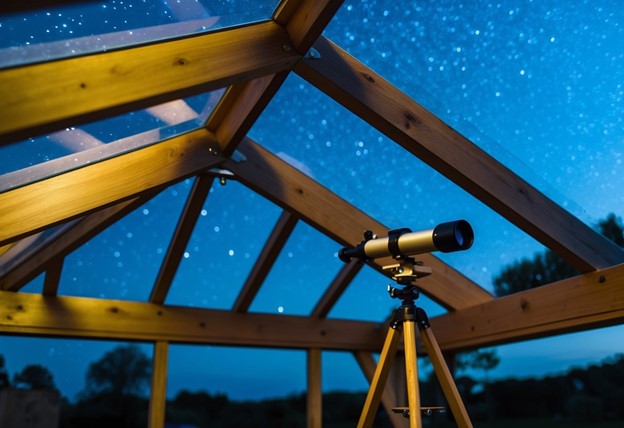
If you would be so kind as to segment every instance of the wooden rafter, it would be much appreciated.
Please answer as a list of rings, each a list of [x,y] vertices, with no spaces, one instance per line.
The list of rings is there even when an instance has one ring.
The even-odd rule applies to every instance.
[[[60,175],[0,194],[0,246],[54,225],[153,190],[199,173],[220,163],[224,159],[217,155],[213,135],[203,128],[124,155],[80,168]]]
[[[382,338],[376,323],[343,320],[313,319],[309,317],[248,313],[241,314],[233,311],[213,310],[133,302],[74,297],[49,297],[28,293],[0,292],[0,333],[66,337],[152,341],[166,341],[173,343],[216,344],[236,346],[256,346],[299,349],[365,350],[373,352],[379,348]]]
[[[476,197],[533,237],[561,255],[580,271],[587,272],[624,262],[624,251],[583,223],[425,109],[367,67],[325,38],[321,38],[315,45],[321,57],[299,62],[294,71],[368,122],[380,131]]]
[[[621,324],[624,320],[624,264],[595,272],[589,273],[537,288],[496,299],[473,308],[468,308],[433,318],[431,323],[441,348],[445,350],[451,350],[493,345],[605,326]]]
[[[246,312],[275,262],[287,240],[291,234],[298,220],[296,216],[285,210],[278,220],[271,234],[265,244],[258,258],[246,280],[234,304],[232,309],[237,312]]]
[[[354,245],[362,240],[363,231],[368,230],[383,233],[387,228],[273,154],[247,139],[240,144],[239,149],[247,159],[243,162],[226,161],[223,166],[233,172],[242,183],[284,208],[294,213],[341,245]],[[428,266],[432,267],[434,274],[421,280],[420,286],[426,294],[450,309],[456,309],[472,306],[493,299],[489,293],[435,257],[424,253],[418,257]]]
[[[174,278],[185,250],[195,226],[213,181],[213,177],[206,175],[199,175],[195,180],[184,207],[158,274],[149,299],[150,303],[158,303],[162,304],[165,300]]]
[[[169,41],[73,58],[0,70],[0,109],[3,113],[0,123],[0,142],[7,142],[79,124],[89,120],[99,119],[183,97],[228,86],[235,82],[272,74],[289,69],[301,56],[295,51],[282,48],[291,43],[287,32],[275,22],[270,21],[239,28]]]
[[[0,271],[0,290],[17,291],[38,275],[51,264],[56,263],[104,229],[144,203],[154,194],[147,195],[129,200],[91,214],[79,220],[62,230],[63,234],[56,234],[48,238],[39,244],[23,251],[13,263],[3,265]],[[44,295],[48,291],[54,291],[44,286]],[[59,275],[61,267],[57,266]],[[48,279],[46,273],[46,284]]]
[[[322,318],[326,317],[351,282],[364,265],[363,263],[357,260],[352,260],[341,269],[312,311],[310,316],[315,317]]]

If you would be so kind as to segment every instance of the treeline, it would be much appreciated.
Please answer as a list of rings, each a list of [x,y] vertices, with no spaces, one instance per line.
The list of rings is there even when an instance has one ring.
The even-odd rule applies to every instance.
[[[602,362],[585,368],[575,368],[565,374],[541,378],[507,379],[484,383],[468,376],[460,376],[456,381],[473,422],[521,419],[561,420],[569,422],[583,422],[591,424],[601,421],[624,421],[624,354],[619,354]],[[306,397],[303,393],[280,399],[241,402],[231,400],[224,394],[183,391],[167,403],[166,423],[171,428],[281,427],[306,427]],[[75,404],[66,403],[61,415],[61,428],[90,427],[142,427],[147,425],[148,399],[129,393],[116,397],[109,391],[102,391],[89,397],[84,397]],[[365,393],[345,393],[335,392],[323,395],[323,427],[338,428],[355,426],[364,403]],[[432,376],[421,384],[421,400],[424,405],[442,405],[444,398],[437,385],[436,377]],[[429,426],[449,426],[450,412],[424,421]],[[384,412],[379,411],[375,427],[391,426]]]

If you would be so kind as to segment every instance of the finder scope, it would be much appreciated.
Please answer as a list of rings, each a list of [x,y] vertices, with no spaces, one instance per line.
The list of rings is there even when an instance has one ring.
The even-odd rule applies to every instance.
[[[440,224],[433,229],[417,232],[413,232],[407,228],[392,230],[388,232],[388,237],[382,238],[375,238],[370,230],[364,233],[365,239],[359,244],[352,248],[344,247],[339,252],[339,257],[342,261],[347,262],[354,257],[363,260],[370,260],[390,256],[396,259],[406,258],[413,255],[438,251],[445,253],[466,250],[472,246],[474,238],[473,230],[468,222],[464,219]]]

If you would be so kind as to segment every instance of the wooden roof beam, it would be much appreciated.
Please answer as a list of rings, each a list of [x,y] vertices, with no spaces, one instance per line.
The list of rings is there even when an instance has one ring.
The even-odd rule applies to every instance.
[[[327,316],[335,304],[342,295],[351,282],[364,265],[361,261],[354,259],[344,265],[314,308],[311,313],[311,317],[324,318]]]
[[[157,303],[162,304],[165,300],[175,276],[183,255],[194,229],[213,182],[214,177],[206,175],[201,175],[196,177],[171,240],[158,274],[149,299],[150,303]]]
[[[500,344],[618,324],[624,323],[624,263],[617,266],[567,279],[551,284],[496,299],[474,307],[460,310],[431,319],[431,323],[441,348],[445,350],[456,350]]]
[[[52,271],[46,272],[46,280],[44,288],[44,294],[55,293],[56,286],[54,277],[60,275],[62,261],[65,256],[79,247],[104,229],[149,200],[154,195],[153,193],[126,201],[93,213],[61,229],[58,233],[31,247],[26,249],[7,263],[0,265],[0,290],[17,291],[45,270],[52,267]]]
[[[124,200],[156,190],[180,180],[199,173],[217,165],[223,160],[215,147],[214,136],[203,128],[167,140],[159,144],[148,146],[121,156],[109,159],[74,170],[22,187],[10,190],[0,194],[0,246],[60,223],[89,213]]]
[[[296,214],[302,219],[341,245],[355,245],[361,241],[365,230],[371,230],[375,232],[387,231],[387,228],[312,179],[249,139],[245,139],[238,148],[247,159],[242,162],[226,161],[223,166],[234,173],[239,181],[283,208]],[[423,254],[418,257],[428,266],[432,267],[434,274],[420,280],[420,286],[428,295],[441,304],[450,309],[457,309],[478,304],[493,299],[489,293],[432,255]]]
[[[296,216],[285,210],[278,220],[274,228],[264,246],[258,258],[244,284],[233,306],[232,310],[243,313],[247,311],[252,302],[271,269],[289,237],[294,229],[298,220]]]
[[[306,349],[312,348],[349,351],[359,350],[377,352],[384,340],[376,323],[344,320],[314,319],[309,317],[247,313],[238,313],[233,311],[213,310],[146,303],[92,298],[45,296],[27,293],[0,292],[0,334],[37,335],[93,339],[152,341],[166,341],[172,343],[183,343]]]
[[[556,204],[525,181],[364,65],[327,39],[322,36],[314,46],[321,58],[304,59],[297,64],[295,71],[306,80],[349,109],[380,131],[473,195],[524,231],[559,254],[580,271],[585,272],[603,268],[624,262],[624,251]]]
[[[274,74],[263,76],[243,82],[235,83],[230,87],[206,123],[206,128],[215,134],[221,148],[226,156],[231,155],[286,79],[290,70],[285,70]],[[283,45],[284,49],[305,54],[332,18],[342,2],[334,0],[288,0],[281,3],[274,15],[274,21],[285,29],[292,40]]]
[[[218,32],[190,36],[179,39],[72,58],[0,70],[0,110],[3,114],[0,120],[0,144],[108,117],[206,91],[222,88],[236,82],[273,74],[290,69],[302,56],[295,51],[283,49],[291,42],[287,31],[274,21],[270,21]]]

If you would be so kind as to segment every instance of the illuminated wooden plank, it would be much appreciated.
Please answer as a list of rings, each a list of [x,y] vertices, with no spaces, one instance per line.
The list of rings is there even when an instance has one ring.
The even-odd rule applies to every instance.
[[[514,224],[565,258],[580,271],[590,271],[624,262],[624,251],[563,209],[529,184],[364,65],[325,38],[321,38],[315,45],[320,54],[320,58],[300,61],[295,70],[298,74],[368,122],[373,126],[499,213]]]
[[[0,141],[9,141],[71,126],[90,120],[99,119],[206,91],[221,88],[238,81],[246,80],[290,69],[300,56],[297,52],[284,50],[283,46],[291,43],[286,31],[273,21],[234,29],[131,48],[61,60],[0,70],[0,109],[3,113],[0,122]]]
[[[42,272],[51,263],[56,263],[56,260],[61,259],[113,223],[149,200],[154,193],[126,201],[91,214],[62,228],[55,234],[32,246],[25,249],[14,258],[6,262],[1,258],[2,263],[0,267],[0,290],[17,291]]]
[[[228,156],[232,154],[240,142],[251,128],[259,116],[286,79],[288,72],[282,72],[274,75],[265,76],[248,81],[235,84],[228,89],[213,112],[206,124],[206,129],[214,133],[224,155]]]
[[[387,228],[273,154],[246,138],[238,148],[247,159],[239,163],[229,160],[223,166],[233,172],[241,182],[253,190],[292,212],[341,245],[355,245],[363,239],[363,231],[370,230],[381,235],[386,232]],[[447,308],[456,309],[472,306],[493,299],[489,293],[432,255],[423,254],[418,257],[426,265],[432,267],[434,274],[420,280],[419,285],[426,294]]]
[[[156,188],[170,184],[219,164],[223,158],[215,154],[213,136],[204,129],[200,129],[145,148],[78,169],[0,194],[0,246],[64,221],[77,217]]]
[[[244,284],[233,306],[233,310],[239,312],[246,312],[267,276],[293,230],[297,222],[297,217],[289,212],[285,210],[278,220],[274,228],[264,246],[258,258]]]
[[[442,350],[452,350],[473,347],[489,346],[501,343],[505,343],[605,326],[621,324],[624,320],[624,265],[617,266],[504,297],[473,307],[446,314],[432,319],[431,324]]]
[[[164,341],[157,341],[154,345],[152,374],[152,378],[150,390],[149,415],[148,428],[161,428],[165,426],[166,401],[168,362],[168,342]]]
[[[246,313],[160,305],[156,304],[73,297],[46,297],[39,294],[0,292],[0,333],[119,340],[164,341],[180,343],[213,344],[237,346],[256,346],[301,349],[317,348],[321,349],[374,351],[379,349],[383,340],[376,323],[342,320],[320,320],[307,317]]]
[[[294,11],[289,4],[283,5],[283,7],[276,12],[275,17],[276,21],[284,24],[293,42],[293,48],[304,54],[310,49],[342,4],[344,0],[302,0],[296,2],[297,7]],[[285,3],[296,3],[290,0]]]
[[[213,182],[213,177],[204,175],[197,177],[191,190],[171,240],[166,254],[156,279],[149,301],[153,303],[164,303],[165,300],[174,278],[187,245],[195,226]]]
[[[322,318],[326,317],[351,282],[364,265],[363,263],[357,260],[352,260],[343,267],[328,288],[315,307],[312,311],[311,316]]]

